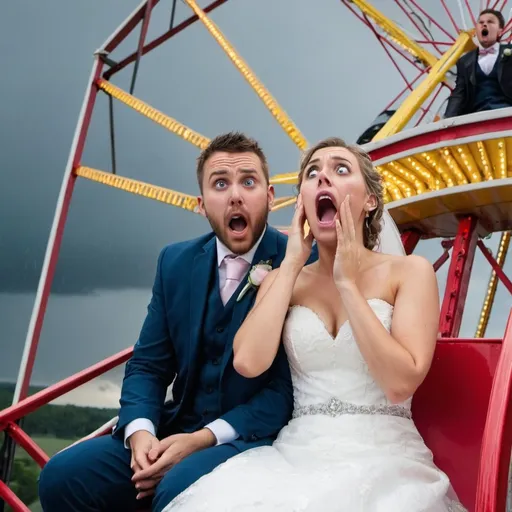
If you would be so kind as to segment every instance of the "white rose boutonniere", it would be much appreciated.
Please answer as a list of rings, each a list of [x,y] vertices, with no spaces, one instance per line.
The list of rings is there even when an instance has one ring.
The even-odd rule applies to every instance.
[[[258,288],[261,284],[265,278],[272,269],[271,260],[263,261],[252,267],[249,273],[248,279],[246,284],[240,293],[237,298],[237,302],[239,302],[251,287],[254,288]]]
[[[512,55],[512,49],[507,47],[503,51],[503,58],[510,57],[508,56]]]

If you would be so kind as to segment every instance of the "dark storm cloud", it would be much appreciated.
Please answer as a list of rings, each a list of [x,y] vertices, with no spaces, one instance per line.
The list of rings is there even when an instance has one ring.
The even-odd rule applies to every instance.
[[[118,0],[104,4],[68,2],[55,0],[51,9],[27,0],[6,4],[0,34],[8,71],[0,81],[0,116],[2,132],[0,139],[0,169],[5,187],[0,188],[0,292],[20,292],[36,289],[61,181],[92,60],[92,53],[139,2]],[[327,45],[337,54],[343,49],[342,39],[325,30],[322,42],[301,36],[309,31],[311,6],[290,11],[289,6],[267,1],[255,5],[232,2],[218,9],[213,18],[311,141],[334,132],[353,140],[373,118],[376,107],[359,106],[360,115],[354,117],[347,94],[375,93],[373,84],[343,83],[344,95],[339,94],[342,75],[328,64],[333,59],[324,57]],[[53,286],[53,293],[77,294],[100,288],[150,287],[159,250],[167,243],[194,236],[210,228],[205,220],[196,215],[79,179],[75,190]],[[207,136],[238,128],[260,139],[267,152],[274,173],[295,170],[299,153],[203,26],[198,23],[142,59],[135,94]],[[119,103],[115,105],[118,173],[193,194],[197,193],[194,171],[197,149]],[[107,102],[104,94],[99,96],[83,160],[84,164],[110,171],[110,157]],[[364,27],[348,22],[346,8],[326,2],[314,6],[315,14],[327,23],[337,15],[336,27],[365,35]],[[161,2],[151,22],[149,39],[165,31],[170,7]],[[136,46],[136,33],[111,57],[118,60]],[[131,77],[131,67],[114,78],[115,83],[128,90]],[[271,216],[274,223],[287,223],[290,211]],[[306,61],[319,72],[317,77],[302,73]],[[178,2],[180,20],[190,14],[188,7]],[[264,39],[259,31],[246,31],[249,19],[253,27],[266,27]],[[294,27],[290,37],[282,34],[286,27]],[[283,74],[282,63],[287,62],[287,74]],[[293,15],[293,24],[283,23]],[[389,94],[381,92],[384,103]],[[272,3],[272,17],[267,16]]]

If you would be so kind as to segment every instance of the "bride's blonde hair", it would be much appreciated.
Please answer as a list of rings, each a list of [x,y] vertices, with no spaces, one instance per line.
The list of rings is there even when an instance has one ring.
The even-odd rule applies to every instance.
[[[384,206],[382,178],[374,166],[369,155],[361,148],[358,145],[348,144],[342,139],[337,137],[330,137],[320,141],[316,144],[304,152],[301,159],[298,180],[299,191],[305,170],[314,153],[319,150],[330,147],[339,147],[344,148],[351,152],[357,159],[366,187],[368,193],[376,197],[377,207],[369,213],[368,220],[364,222],[363,231],[363,242],[365,247],[371,250],[378,244],[380,234],[382,227],[381,222]]]

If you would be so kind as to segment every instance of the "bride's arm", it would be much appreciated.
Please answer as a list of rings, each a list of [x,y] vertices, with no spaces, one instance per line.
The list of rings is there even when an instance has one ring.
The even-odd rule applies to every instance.
[[[392,323],[391,335],[383,326],[355,284],[350,282],[345,284],[340,291],[352,330],[359,347],[372,375],[382,388],[391,402],[399,403],[412,396],[425,377],[430,367],[437,338],[439,317],[439,303],[437,281],[432,265],[426,260],[417,256],[407,256],[401,263],[401,270]]]
[[[282,330],[296,280],[302,268],[283,261],[280,268],[273,270],[265,279],[259,288],[254,307],[248,315],[235,336],[233,344],[234,356],[234,366],[236,371],[243,376],[249,378],[257,377],[270,368],[276,356],[281,339]]]

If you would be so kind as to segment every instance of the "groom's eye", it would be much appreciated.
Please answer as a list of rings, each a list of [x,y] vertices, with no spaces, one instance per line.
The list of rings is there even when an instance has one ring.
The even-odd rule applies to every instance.
[[[226,184],[225,180],[217,180],[215,183],[215,188],[219,189],[220,188],[224,188],[224,187]]]

